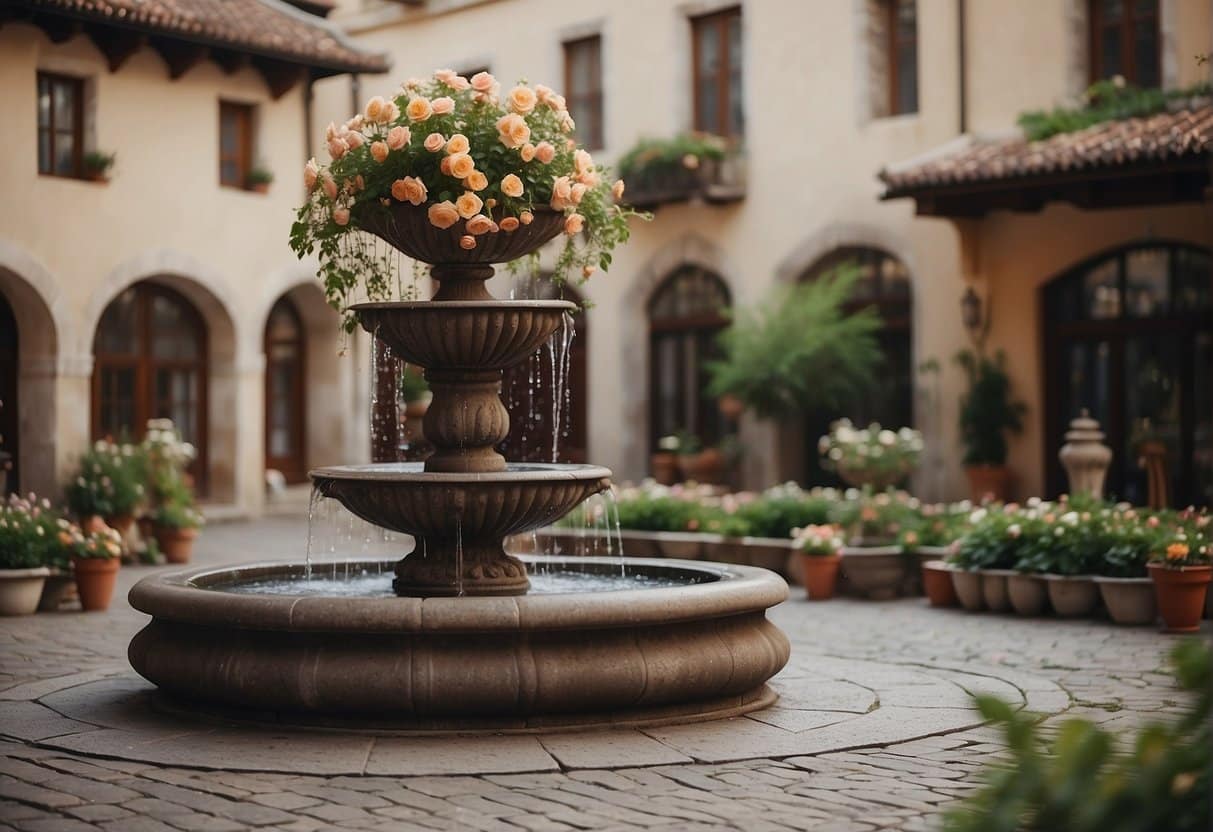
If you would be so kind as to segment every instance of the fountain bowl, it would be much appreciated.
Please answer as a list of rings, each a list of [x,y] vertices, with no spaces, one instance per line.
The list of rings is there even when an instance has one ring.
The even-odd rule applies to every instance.
[[[677,584],[608,591],[455,598],[347,597],[306,593],[304,562],[281,562],[156,574],[143,579],[130,591],[130,604],[153,619],[131,642],[128,656],[135,670],[175,698],[215,706],[260,712],[267,719],[288,722],[307,716],[389,719],[398,725],[447,730],[486,723],[510,729],[699,720],[740,713],[770,704],[773,696],[764,685],[789,660],[789,640],[766,618],[766,610],[787,598],[787,584],[775,574],[755,567],[658,559],[524,557],[533,571],[619,573]],[[232,591],[242,583],[281,579],[300,582],[300,592],[280,594]],[[346,570],[391,570],[389,561],[351,561]]]

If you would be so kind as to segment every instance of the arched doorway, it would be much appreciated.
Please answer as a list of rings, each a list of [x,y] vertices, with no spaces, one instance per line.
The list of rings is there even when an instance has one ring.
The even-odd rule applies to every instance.
[[[1046,370],[1045,447],[1048,488],[1054,494],[1065,491],[1066,479],[1056,456],[1069,422],[1084,408],[1100,421],[1114,454],[1107,482],[1107,493],[1139,505],[1148,501],[1147,474],[1137,464],[1144,442],[1160,443],[1165,450],[1165,462],[1173,505],[1213,504],[1213,260],[1208,249],[1183,244],[1155,243],[1121,248],[1090,259],[1051,281],[1043,289]]]
[[[305,424],[305,367],[306,355],[305,330],[298,309],[285,294],[276,301],[269,314],[264,332],[265,368],[265,467],[280,471],[289,484],[306,481]]]
[[[0,293],[0,469],[5,471],[3,477],[5,484],[4,492],[14,492],[19,490],[19,403],[18,399],[19,349],[19,336],[15,314],[7,298]]]
[[[92,382],[92,432],[95,439],[107,436],[140,439],[150,418],[171,418],[186,441],[193,443],[199,452],[190,470],[199,491],[205,493],[207,486],[207,396],[208,388],[207,331],[203,318],[186,298],[173,289],[144,280],[122,291],[103,311],[94,338],[94,366]]]
[[[721,355],[716,336],[729,324],[725,312],[731,303],[731,295],[726,283],[716,274],[700,267],[688,265],[676,269],[655,290],[648,304],[650,365],[650,452],[655,451],[662,437],[680,432],[692,434],[705,446],[715,445],[726,433],[726,424],[714,398],[707,393],[707,363]]]

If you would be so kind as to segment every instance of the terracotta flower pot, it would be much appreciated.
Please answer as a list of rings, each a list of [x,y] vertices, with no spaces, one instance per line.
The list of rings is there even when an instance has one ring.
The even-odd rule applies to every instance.
[[[855,547],[845,547],[842,553],[844,571],[848,580],[854,588],[872,600],[889,600],[896,597],[905,573],[905,563],[899,546],[885,546]]]
[[[1043,614],[1047,606],[1048,592],[1045,582],[1039,574],[1013,573],[1007,577],[1007,592],[1011,607],[1016,613],[1022,616],[1034,617]]]
[[[38,611],[56,611],[67,601],[77,597],[75,578],[72,572],[55,568],[50,571],[43,587],[38,605]]]
[[[0,616],[12,616],[32,614],[37,610],[43,587],[49,572],[47,567],[19,569],[0,569]]]
[[[105,518],[104,521],[106,525],[118,532],[121,537],[125,539],[136,519],[133,514],[129,513]]]
[[[1151,624],[1157,619],[1157,606],[1153,581],[1149,577],[1123,578],[1098,576],[1094,578],[1113,623],[1125,625],[1142,625]]]
[[[1166,632],[1179,633],[1195,632],[1199,630],[1209,584],[1213,576],[1213,567],[1207,565],[1201,566],[1168,567],[1162,564],[1150,563],[1148,567],[1154,587],[1160,615],[1163,619]]]
[[[835,592],[841,559],[840,554],[824,555],[813,555],[802,553],[801,560],[805,590],[807,599],[812,601],[827,600],[833,597]]]
[[[1015,574],[1013,570],[993,569],[982,569],[979,573],[981,577],[981,585],[982,597],[985,607],[994,612],[1005,612],[1011,610],[1011,604],[1008,592],[1008,578]]]
[[[83,611],[103,611],[108,609],[115,587],[117,575],[121,564],[119,558],[74,558],[72,560],[76,584]]]
[[[1010,495],[1011,475],[1010,469],[1005,466],[983,465],[970,465],[965,468],[970,485],[970,492],[973,502],[980,503],[988,499],[1004,502],[1008,500]]]
[[[1063,617],[1085,617],[1093,613],[1099,601],[1099,591],[1092,577],[1088,575],[1072,576],[1048,574],[1043,576],[1046,584],[1049,601],[1057,615]]]
[[[666,451],[655,453],[651,456],[650,465],[652,476],[660,485],[675,485],[679,480],[680,474],[678,457],[675,453]]]
[[[921,564],[922,584],[930,605],[934,607],[952,607],[957,606],[959,602],[952,578],[953,569],[945,562],[941,560],[933,560]]]
[[[173,564],[185,564],[190,562],[194,541],[199,531],[194,528],[183,528],[157,527],[155,532],[158,545],[167,562]]]
[[[965,610],[973,612],[982,611],[984,607],[981,585],[981,577],[978,572],[961,569],[954,569],[951,574],[955,591],[960,604]]]

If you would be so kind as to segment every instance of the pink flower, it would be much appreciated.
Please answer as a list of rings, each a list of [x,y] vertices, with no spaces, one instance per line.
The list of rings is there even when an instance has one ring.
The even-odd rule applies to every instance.
[[[478,72],[471,78],[470,85],[472,89],[479,93],[486,94],[491,94],[497,83],[493,75],[487,72]]]
[[[574,153],[574,164],[576,173],[580,174],[593,169],[594,165],[592,157],[590,153],[583,149],[577,149]]]
[[[555,210],[562,211],[570,204],[572,196],[572,187],[568,176],[561,176],[554,180],[552,188],[551,207]]]
[[[535,88],[536,95],[539,102],[546,103],[549,101],[554,92],[551,88],[539,83]]]
[[[470,147],[470,143],[466,136],[456,132],[446,143],[446,152],[449,154],[468,153]]]
[[[314,157],[309,159],[305,165],[304,174],[304,182],[306,190],[310,193],[315,187],[318,180],[319,170],[319,165]]]
[[[587,279],[591,277],[594,272],[598,269],[593,265],[588,264],[583,267],[582,272],[584,278]]]
[[[523,181],[516,175],[511,173],[506,175],[501,182],[501,190],[504,195],[515,198],[520,197],[524,191]]]
[[[386,160],[390,152],[387,143],[380,141],[375,141],[370,146],[370,152],[375,161],[381,163]]]
[[[451,176],[450,160],[450,156],[444,156],[440,162],[440,170],[444,175]]]
[[[340,226],[344,226],[348,225],[350,217],[350,212],[348,208],[339,206],[335,206],[332,212],[332,216],[335,223]]]
[[[535,146],[528,142],[526,143],[519,149],[520,153],[520,157],[523,162],[529,162],[535,158],[536,152]]]
[[[320,175],[320,179],[323,190],[330,200],[335,200],[338,192],[337,186],[331,175],[326,171]]]
[[[581,201],[587,191],[587,187],[581,183],[576,183],[571,186],[571,200],[574,205],[578,205]]]
[[[583,231],[584,219],[581,214],[574,213],[565,218],[565,233],[571,236]]]
[[[513,112],[524,115],[533,111],[537,102],[537,96],[535,91],[523,85],[520,85],[513,88],[509,93],[507,97],[507,102],[509,107]]]
[[[392,196],[400,202],[408,202],[416,206],[424,203],[428,195],[427,189],[424,183],[420,179],[410,176],[394,181],[391,188]]]
[[[428,119],[433,113],[431,102],[423,97],[419,96],[411,99],[406,107],[405,112],[410,121],[417,122],[422,122]]]
[[[532,223],[534,217],[531,211],[523,210],[519,216],[519,220],[522,225],[528,225]]]
[[[364,110],[365,118],[373,123],[381,123],[386,112],[386,102],[381,96],[375,96],[369,100]]]
[[[507,216],[501,220],[500,225],[501,230],[507,232],[513,232],[519,227],[520,223],[518,219],[519,218]]]
[[[456,178],[463,179],[471,175],[475,168],[475,162],[471,156],[466,153],[456,153],[447,157],[449,164],[450,174]]]
[[[455,103],[453,99],[447,96],[442,96],[432,100],[431,104],[432,110],[435,115],[446,115],[452,113],[455,107]]]
[[[619,178],[612,186],[611,191],[614,198],[617,201],[621,200],[624,194],[625,188],[625,184],[623,180]]]
[[[359,148],[365,141],[365,137],[359,132],[349,132],[344,135],[343,139],[349,150]]]
[[[530,139],[531,131],[524,118],[516,113],[512,113],[504,116],[497,121],[496,125],[499,132],[499,139],[504,146],[511,149],[521,147]]]
[[[463,235],[459,242],[462,249],[471,250],[475,248],[477,243],[474,236],[469,235]]]
[[[487,188],[489,183],[485,174],[479,171],[474,171],[464,178],[464,185],[469,189],[475,191],[481,191]]]
[[[483,206],[483,202],[480,197],[474,193],[466,190],[455,202],[455,207],[459,215],[464,219],[468,219],[478,214]]]
[[[334,161],[342,158],[349,149],[344,140],[338,137],[334,137],[328,141],[327,146],[330,156]]]
[[[477,214],[467,220],[465,226],[466,230],[469,234],[478,235],[489,232],[493,227],[493,223],[490,218],[482,214]]]
[[[434,74],[435,79],[457,91],[462,91],[466,90],[471,86],[469,81],[452,70],[448,69],[436,70]]]
[[[436,132],[428,135],[424,141],[423,145],[426,150],[430,152],[438,152],[444,148],[446,141],[442,134]]]
[[[445,229],[449,228],[458,222],[460,218],[459,214],[454,204],[449,201],[443,201],[430,206],[427,213],[430,223],[440,229]]]
[[[387,146],[393,151],[402,149],[408,144],[411,139],[411,132],[407,126],[399,125],[389,129],[386,139]]]
[[[535,156],[541,163],[548,164],[552,162],[555,156],[555,147],[546,141],[542,141],[536,147],[535,152]]]

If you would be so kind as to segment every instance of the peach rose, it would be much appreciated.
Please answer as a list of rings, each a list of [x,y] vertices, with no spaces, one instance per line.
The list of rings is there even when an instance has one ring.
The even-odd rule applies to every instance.
[[[471,250],[475,248],[477,244],[475,239],[476,238],[470,235],[463,235],[459,242],[462,249]]]
[[[425,139],[423,143],[424,148],[430,152],[438,152],[444,148],[446,141],[442,134],[436,132],[428,135]]]
[[[574,205],[578,205],[581,201],[587,191],[587,187],[581,183],[574,183],[571,188],[571,200]]]
[[[305,187],[309,193],[314,189],[318,180],[319,172],[319,165],[314,157],[309,159],[305,165],[304,174],[304,181]]]
[[[455,71],[448,69],[441,69],[434,72],[434,78],[449,87],[457,91],[462,91],[467,89],[471,86],[467,79],[459,75]]]
[[[567,103],[565,97],[557,93],[553,93],[549,98],[549,106],[553,109],[559,111],[563,111],[567,110]]]
[[[583,229],[584,223],[584,219],[581,214],[574,213],[565,218],[565,233],[569,235],[574,235],[580,233]]]
[[[488,94],[492,92],[497,82],[493,75],[487,72],[478,72],[471,78],[470,83],[471,88],[479,93]]]
[[[392,196],[399,201],[408,202],[416,206],[420,205],[425,202],[428,192],[424,182],[414,177],[408,176],[393,183],[391,189]]]
[[[459,213],[454,204],[449,201],[443,201],[430,206],[427,213],[428,218],[431,224],[440,229],[448,229],[459,221],[460,217]]]
[[[519,148],[529,140],[531,131],[524,118],[516,113],[510,113],[498,120],[496,124],[498,130],[500,142],[508,148]]]
[[[320,175],[322,187],[325,193],[330,200],[336,200],[338,189],[336,183],[330,174],[326,171]]]
[[[579,182],[580,182],[588,187],[594,187],[598,185],[600,181],[600,177],[598,171],[591,169],[581,174],[577,177]]]
[[[535,88],[536,96],[539,102],[545,103],[549,101],[554,92],[551,88],[539,83]]]
[[[456,132],[446,143],[446,151],[449,154],[466,153],[470,150],[470,143],[466,136]]]
[[[440,170],[443,174],[448,176],[451,175],[450,161],[451,157],[445,155],[440,162]]]
[[[574,165],[576,174],[580,174],[593,169],[594,165],[591,154],[587,151],[583,149],[577,149],[574,153]]]
[[[450,174],[456,178],[462,179],[468,177],[475,169],[475,162],[469,154],[465,153],[458,153],[448,156],[449,162]]]
[[[537,102],[537,94],[531,89],[523,85],[520,85],[513,88],[509,93],[507,97],[507,101],[509,109],[516,113],[524,115],[528,114],[534,110]]]
[[[356,131],[361,130],[364,122],[364,116],[361,114],[357,114],[346,121],[344,126],[347,130]]]
[[[360,132],[348,132],[344,135],[343,139],[348,149],[355,149],[361,146],[365,142],[365,138]]]
[[[351,179],[347,179],[345,183],[346,190],[351,194],[360,192],[365,189],[365,183],[363,175],[359,174]]]
[[[513,232],[520,226],[519,218],[507,216],[501,220],[500,225],[501,230],[507,232]]]
[[[390,153],[389,148],[386,142],[376,141],[370,145],[370,152],[375,161],[381,163],[385,161]]]
[[[501,182],[501,190],[504,195],[515,198],[521,196],[524,191],[523,181],[516,175],[511,173],[506,175]]]
[[[554,160],[555,154],[555,147],[546,141],[542,141],[536,147],[535,152],[535,156],[542,164],[549,164]]]
[[[459,215],[464,219],[468,219],[478,214],[483,206],[483,202],[480,197],[474,193],[466,190],[455,202],[455,207]]]
[[[424,97],[418,96],[410,100],[406,108],[405,112],[410,121],[417,122],[421,122],[427,120],[433,113],[431,102]]]
[[[489,183],[485,174],[479,171],[474,171],[464,178],[464,186],[473,191],[481,191],[487,188]]]
[[[583,267],[582,272],[583,278],[588,279],[594,274],[597,269],[594,265],[587,264]]]
[[[332,216],[335,223],[340,226],[344,226],[348,225],[350,218],[350,212],[348,208],[339,206],[335,206],[332,212]]]
[[[452,113],[455,107],[455,103],[453,99],[447,96],[444,96],[433,99],[431,103],[433,113],[436,115],[446,115]]]
[[[411,132],[407,126],[399,125],[389,129],[386,139],[386,143],[391,150],[400,150],[406,146],[411,140]]]
[[[521,160],[524,162],[529,162],[535,158],[536,150],[535,146],[528,142],[523,145],[519,150]]]
[[[491,210],[493,208],[499,203],[495,198],[490,198],[485,201],[485,207]]]
[[[343,157],[348,150],[348,147],[344,140],[338,137],[334,137],[328,141],[327,145],[330,156],[333,160],[337,160]]]
[[[374,123],[380,123],[386,110],[386,100],[379,96],[375,96],[369,100],[365,107],[364,112],[366,119]]]
[[[612,186],[611,191],[613,196],[616,201],[621,200],[625,191],[625,184],[623,180],[619,178]]]
[[[568,176],[561,176],[554,180],[552,187],[551,207],[555,210],[562,211],[570,204],[572,196],[572,186]]]
[[[477,214],[467,220],[465,227],[468,234],[479,235],[489,232],[494,225],[491,219],[483,214]]]
[[[528,225],[532,223],[534,218],[533,213],[527,210],[523,210],[519,216],[519,220],[522,225]]]
[[[576,127],[574,119],[566,113],[563,113],[560,119],[559,126],[562,132],[567,133],[572,133]]]

